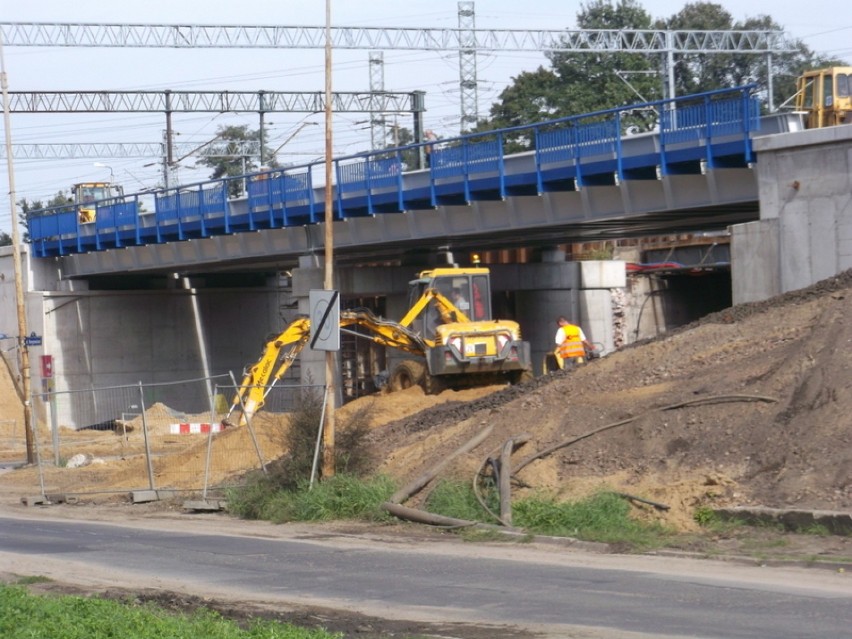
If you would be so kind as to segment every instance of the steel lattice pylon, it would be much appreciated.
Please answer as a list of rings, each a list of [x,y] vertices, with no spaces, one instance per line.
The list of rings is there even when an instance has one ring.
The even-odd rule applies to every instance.
[[[473,29],[472,36],[468,29],[452,29],[336,26],[330,29],[332,46],[339,49],[448,51],[468,47],[477,51],[554,52],[606,51],[611,52],[663,53],[671,46],[675,53],[778,53],[795,51],[783,31],[764,30],[710,31],[648,29],[642,30],[500,29]],[[48,47],[198,48],[263,48],[322,49],[325,45],[325,28],[305,26],[120,24],[17,22],[0,22],[0,30],[5,46]]]
[[[384,62],[383,51],[371,51],[369,55],[370,89],[372,98],[370,104],[371,118],[370,122],[371,140],[371,149],[378,149],[385,148],[387,140],[385,121],[383,113],[385,111],[378,102],[385,92],[384,75]]]
[[[478,119],[478,89],[475,18],[474,1],[462,1],[458,3],[460,89],[461,95],[460,103],[461,125],[461,132],[468,132],[474,127]]]
[[[461,101],[461,129],[466,132],[478,119],[478,87],[476,54],[483,51],[550,52],[628,52],[650,54],[663,54],[668,73],[667,88],[669,94],[674,85],[673,55],[688,53],[743,53],[772,55],[796,50],[783,31],[763,30],[725,30],[707,31],[646,29],[640,30],[476,29],[474,1],[468,0],[458,2],[458,29],[336,26],[327,30],[333,47],[338,49],[458,51]],[[125,24],[94,23],[5,22],[0,24],[3,42],[8,46],[47,47],[214,48],[260,48],[323,49],[326,45],[326,28],[319,26]],[[372,108],[372,129],[376,129],[377,113],[385,109]],[[371,89],[374,81],[373,72],[384,64],[374,64],[371,57]]]
[[[44,144],[12,144],[12,158],[23,160],[46,159],[62,159],[99,158],[138,158],[165,157],[164,143],[136,142],[125,142],[123,143],[66,143]],[[218,152],[215,148],[211,150],[201,150],[197,153],[203,157],[224,157],[235,158],[259,155],[259,143],[255,141],[232,141],[227,145],[231,153],[225,154]],[[174,154],[179,155],[186,155],[197,149],[195,145],[187,143],[174,144]],[[0,146],[0,159],[6,159],[6,149]]]
[[[170,112],[174,113],[205,112],[298,112],[313,113],[322,112],[326,106],[324,92],[224,91],[9,91],[10,111],[14,113],[135,112]],[[334,92],[332,98],[334,110],[338,112],[370,112],[374,111],[411,113],[421,101],[411,93],[371,92]]]

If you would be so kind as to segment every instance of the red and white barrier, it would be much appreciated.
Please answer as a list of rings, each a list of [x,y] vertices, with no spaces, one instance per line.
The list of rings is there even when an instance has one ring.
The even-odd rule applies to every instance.
[[[220,423],[216,424],[204,423],[178,423],[170,425],[170,434],[203,434],[220,432],[226,427]]]

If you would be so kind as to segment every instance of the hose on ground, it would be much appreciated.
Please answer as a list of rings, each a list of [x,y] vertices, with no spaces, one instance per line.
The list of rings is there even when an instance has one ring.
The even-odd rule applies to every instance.
[[[520,447],[528,442],[530,438],[530,434],[521,434],[507,440],[499,447],[487,455],[477,469],[473,477],[472,486],[473,492],[476,499],[485,512],[502,525],[509,526],[500,516],[492,511],[487,505],[484,498],[481,494],[479,486],[479,480],[483,475],[485,466],[493,462],[494,455],[502,449],[508,442],[512,442],[514,448]],[[499,479],[495,471],[495,483],[499,483]]]
[[[603,426],[576,437],[560,442],[532,455],[521,462],[514,468],[514,473],[518,473],[533,461],[544,457],[560,449],[571,445],[605,431],[631,423],[649,414],[671,410],[684,407],[710,403],[722,403],[738,401],[745,401],[773,403],[779,401],[775,398],[765,396],[730,394],[698,398],[652,409],[638,415]]]

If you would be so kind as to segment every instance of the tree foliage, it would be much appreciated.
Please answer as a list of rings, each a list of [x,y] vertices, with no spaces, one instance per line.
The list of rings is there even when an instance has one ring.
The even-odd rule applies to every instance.
[[[659,53],[652,54],[594,50],[586,52],[551,52],[546,55],[550,65],[517,75],[491,107],[488,118],[479,123],[477,131],[510,127],[661,99],[667,83],[664,56]],[[689,2],[675,15],[654,21],[638,0],[592,0],[580,7],[576,17],[576,28],[589,30],[598,29],[630,30],[637,29],[699,30],[764,30],[781,31],[781,26],[766,14],[737,22],[722,5],[712,2]],[[742,52],[720,54],[692,53],[675,55],[675,94],[679,96],[754,83],[764,98],[768,96],[769,81],[766,55]],[[781,104],[795,93],[795,79],[806,69],[846,64],[842,61],[818,56],[800,40],[793,40],[791,53],[777,53],[772,56],[772,79],[775,105]],[[529,141],[517,137],[512,142],[518,149],[529,146]],[[634,123],[642,128],[650,126],[651,122],[638,116]]]
[[[639,102],[655,100],[661,97],[655,61],[643,54],[620,52],[592,51],[579,53],[558,51],[548,53],[549,68],[542,66],[532,72],[523,72],[513,79],[513,83],[500,94],[499,99],[491,108],[489,121],[479,123],[478,131],[518,126],[536,122],[592,112]],[[581,8],[577,16],[577,27],[581,29],[649,29],[652,25],[652,18],[636,0],[620,0],[614,3],[609,0],[594,0]],[[511,142],[514,151],[529,146],[530,141],[516,136]]]
[[[210,178],[215,179],[233,177],[257,171],[261,165],[258,160],[261,138],[261,131],[253,130],[246,125],[232,126],[220,126],[217,130],[216,143],[212,144],[206,148],[199,163],[213,169]],[[241,180],[232,180],[229,185],[229,196],[237,197],[243,194],[244,188]],[[258,154],[244,155],[240,154],[245,142],[256,142],[258,150]],[[263,165],[271,167],[279,166],[274,156],[268,149],[264,149]],[[266,140],[264,131],[264,145]]]
[[[769,67],[766,55],[743,53],[710,54],[692,53],[675,56],[675,85],[678,96],[755,83],[765,99],[769,97]],[[722,5],[712,2],[693,2],[685,5],[681,11],[664,20],[658,21],[657,28],[675,30],[738,30],[781,31],[782,27],[768,15],[761,15],[738,22]],[[818,55],[800,40],[788,40],[792,52],[773,54],[771,61],[773,89],[773,100],[776,105],[785,102],[794,95],[796,79],[804,70],[846,64],[841,60]]]

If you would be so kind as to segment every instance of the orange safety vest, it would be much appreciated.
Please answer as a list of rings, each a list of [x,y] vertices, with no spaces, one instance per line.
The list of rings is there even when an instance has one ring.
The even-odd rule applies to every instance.
[[[586,354],[584,345],[580,335],[581,331],[579,327],[569,324],[561,327],[566,339],[557,347],[557,351],[560,358],[567,359],[578,357],[585,357]]]

